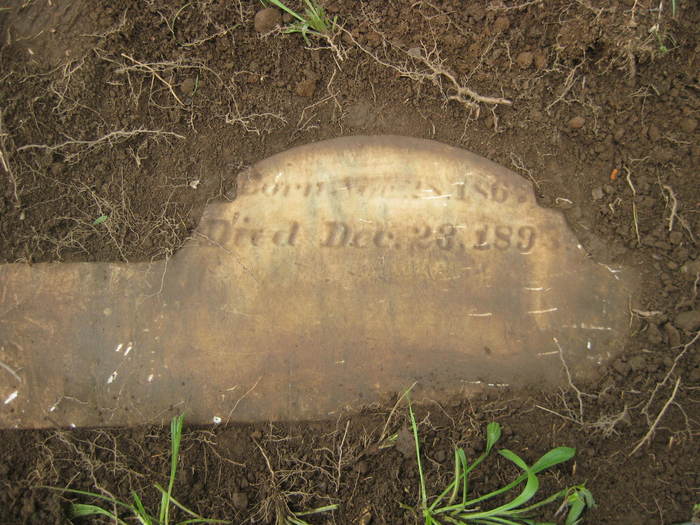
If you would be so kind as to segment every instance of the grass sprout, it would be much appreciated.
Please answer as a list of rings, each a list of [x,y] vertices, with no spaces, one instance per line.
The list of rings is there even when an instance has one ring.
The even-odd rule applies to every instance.
[[[677,525],[700,525],[700,503],[698,503],[693,506],[692,511],[692,515],[691,520],[682,523],[674,524]]]
[[[303,15],[296,12],[288,7],[280,0],[266,0],[269,4],[273,5],[291,15],[296,21],[292,23],[284,28],[284,33],[300,33],[304,38],[307,44],[309,44],[308,35],[320,37],[328,37],[336,24],[337,16],[331,20],[325,12],[324,8],[316,3],[314,0],[304,0],[306,7]]]
[[[174,417],[171,421],[171,455],[170,474],[167,489],[158,484],[153,485],[161,494],[160,504],[157,513],[153,514],[146,510],[141,498],[136,492],[132,491],[133,504],[92,492],[66,488],[44,487],[63,492],[95,498],[103,501],[111,506],[120,508],[137,520],[141,525],[170,525],[171,504],[183,511],[189,518],[178,523],[182,525],[200,523],[231,523],[228,521],[204,518],[186,507],[172,496],[176,476],[184,415]],[[117,525],[128,525],[118,514],[97,505],[90,504],[72,503],[69,510],[71,519],[92,516],[103,516],[112,519]]]
[[[310,510],[301,512],[294,512],[290,511],[281,519],[278,515],[277,525],[309,525],[309,523],[300,518],[326,512],[330,512],[338,509],[340,505],[334,504],[325,506]]]
[[[421,457],[418,429],[410,399],[408,403],[409,415],[413,432],[419,476],[420,502],[418,507],[426,525],[465,525],[469,524],[492,525],[550,525],[533,518],[535,511],[548,504],[561,501],[555,516],[563,517],[565,525],[578,525],[584,511],[595,506],[592,494],[584,485],[569,487],[532,504],[540,485],[537,473],[567,461],[574,457],[576,450],[568,447],[557,447],[546,453],[531,466],[513,452],[503,448],[497,453],[514,463],[523,473],[510,483],[494,491],[479,497],[470,497],[469,476],[490,454],[501,436],[501,426],[494,422],[487,424],[486,449],[474,462],[469,462],[463,449],[459,448],[455,450],[453,479],[441,493],[433,499],[428,497]],[[521,492],[506,503],[490,508],[488,503],[524,484]]]

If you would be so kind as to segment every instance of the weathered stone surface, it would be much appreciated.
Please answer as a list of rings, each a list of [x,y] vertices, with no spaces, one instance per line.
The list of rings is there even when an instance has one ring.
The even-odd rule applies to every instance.
[[[478,156],[433,142],[395,137],[353,137],[297,148],[265,160],[240,175],[235,201],[209,205],[190,241],[171,260],[153,263],[0,265],[0,426],[119,425],[167,420],[175,412],[185,411],[190,422],[318,418],[374,401],[418,381],[425,394],[439,398],[492,385],[555,385],[562,380],[560,348],[575,378],[593,373],[622,347],[626,334],[630,285],[622,272],[589,259],[557,211],[538,207],[526,180]]]

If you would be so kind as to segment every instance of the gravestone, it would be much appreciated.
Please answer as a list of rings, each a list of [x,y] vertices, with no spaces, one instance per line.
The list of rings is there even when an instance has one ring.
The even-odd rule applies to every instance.
[[[634,286],[624,270],[595,262],[584,252],[559,211],[539,207],[528,181],[482,158],[435,142],[397,137],[348,137],[300,147],[272,157],[239,174],[234,201],[208,204],[195,233],[171,259],[152,263],[11,264],[0,266],[0,427],[128,425],[164,421],[183,410],[192,423],[324,418],[377,401],[418,381],[418,391],[437,400],[486,388],[531,385],[544,388],[562,384],[565,361],[575,381],[592,376],[622,348],[627,334],[628,305]]]

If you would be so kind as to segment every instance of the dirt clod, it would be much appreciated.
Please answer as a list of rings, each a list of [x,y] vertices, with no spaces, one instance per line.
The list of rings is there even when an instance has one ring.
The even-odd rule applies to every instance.
[[[516,61],[521,68],[525,69],[530,67],[533,63],[534,55],[532,52],[522,52],[517,55]]]
[[[274,8],[266,8],[256,12],[254,19],[254,28],[259,33],[268,33],[281,23],[282,19],[280,12]]]
[[[647,328],[647,340],[652,344],[658,344],[663,341],[663,337],[660,330],[656,324],[650,323]]]
[[[692,261],[685,264],[681,267],[681,273],[689,280],[695,280],[700,274],[700,260],[695,260],[697,261]]]
[[[182,93],[187,96],[191,96],[194,91],[196,85],[196,81],[193,77],[189,77],[184,80],[180,86]]]
[[[542,52],[538,51],[534,53],[534,59],[535,67],[539,70],[541,70],[545,68],[547,64],[547,59],[546,55]]]
[[[317,79],[308,77],[297,83],[295,89],[295,93],[302,97],[309,98],[313,96],[316,90]]]
[[[232,502],[235,508],[239,511],[243,511],[247,509],[249,503],[249,499],[246,493],[240,492],[236,492],[232,494]]]
[[[647,133],[650,141],[654,142],[658,141],[661,136],[661,133],[659,129],[656,125],[652,124],[651,124],[648,129]]]
[[[409,458],[414,457],[415,453],[415,446],[414,439],[413,435],[411,431],[408,427],[404,427],[397,433],[397,438],[395,442],[395,447],[397,451],[401,453],[404,457]]]
[[[679,328],[683,330],[688,332],[693,331],[700,329],[700,310],[692,310],[690,311],[682,312],[676,316],[674,324]]]
[[[583,127],[585,125],[586,121],[584,117],[580,116],[575,116],[569,120],[567,125],[572,129],[579,129]]]
[[[506,16],[499,16],[495,21],[493,25],[494,32],[499,33],[506,31],[510,26],[510,19]]]
[[[368,473],[370,469],[368,462],[364,460],[362,460],[355,464],[353,468],[353,470],[361,475],[364,475]]]
[[[678,330],[674,325],[670,323],[665,323],[663,327],[667,337],[668,345],[672,348],[678,348],[681,344],[681,336]]]
[[[697,120],[691,117],[687,117],[680,120],[679,127],[686,133],[693,133],[697,128]]]

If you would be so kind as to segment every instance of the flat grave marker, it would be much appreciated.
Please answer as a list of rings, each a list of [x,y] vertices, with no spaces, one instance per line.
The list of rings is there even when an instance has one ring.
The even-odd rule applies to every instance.
[[[592,376],[622,349],[627,335],[628,305],[636,287],[629,271],[597,263],[585,253],[558,210],[540,208],[527,181],[479,156],[434,142],[400,137],[348,137],[300,147],[266,159],[239,175],[235,200],[207,205],[199,226],[183,248],[168,260],[149,263],[8,264],[0,266],[0,427],[21,427],[129,425],[164,421],[183,410],[191,423],[325,418],[379,400],[418,381],[419,393],[439,399],[483,389],[536,384],[544,388],[562,383],[562,358],[576,379]]]

